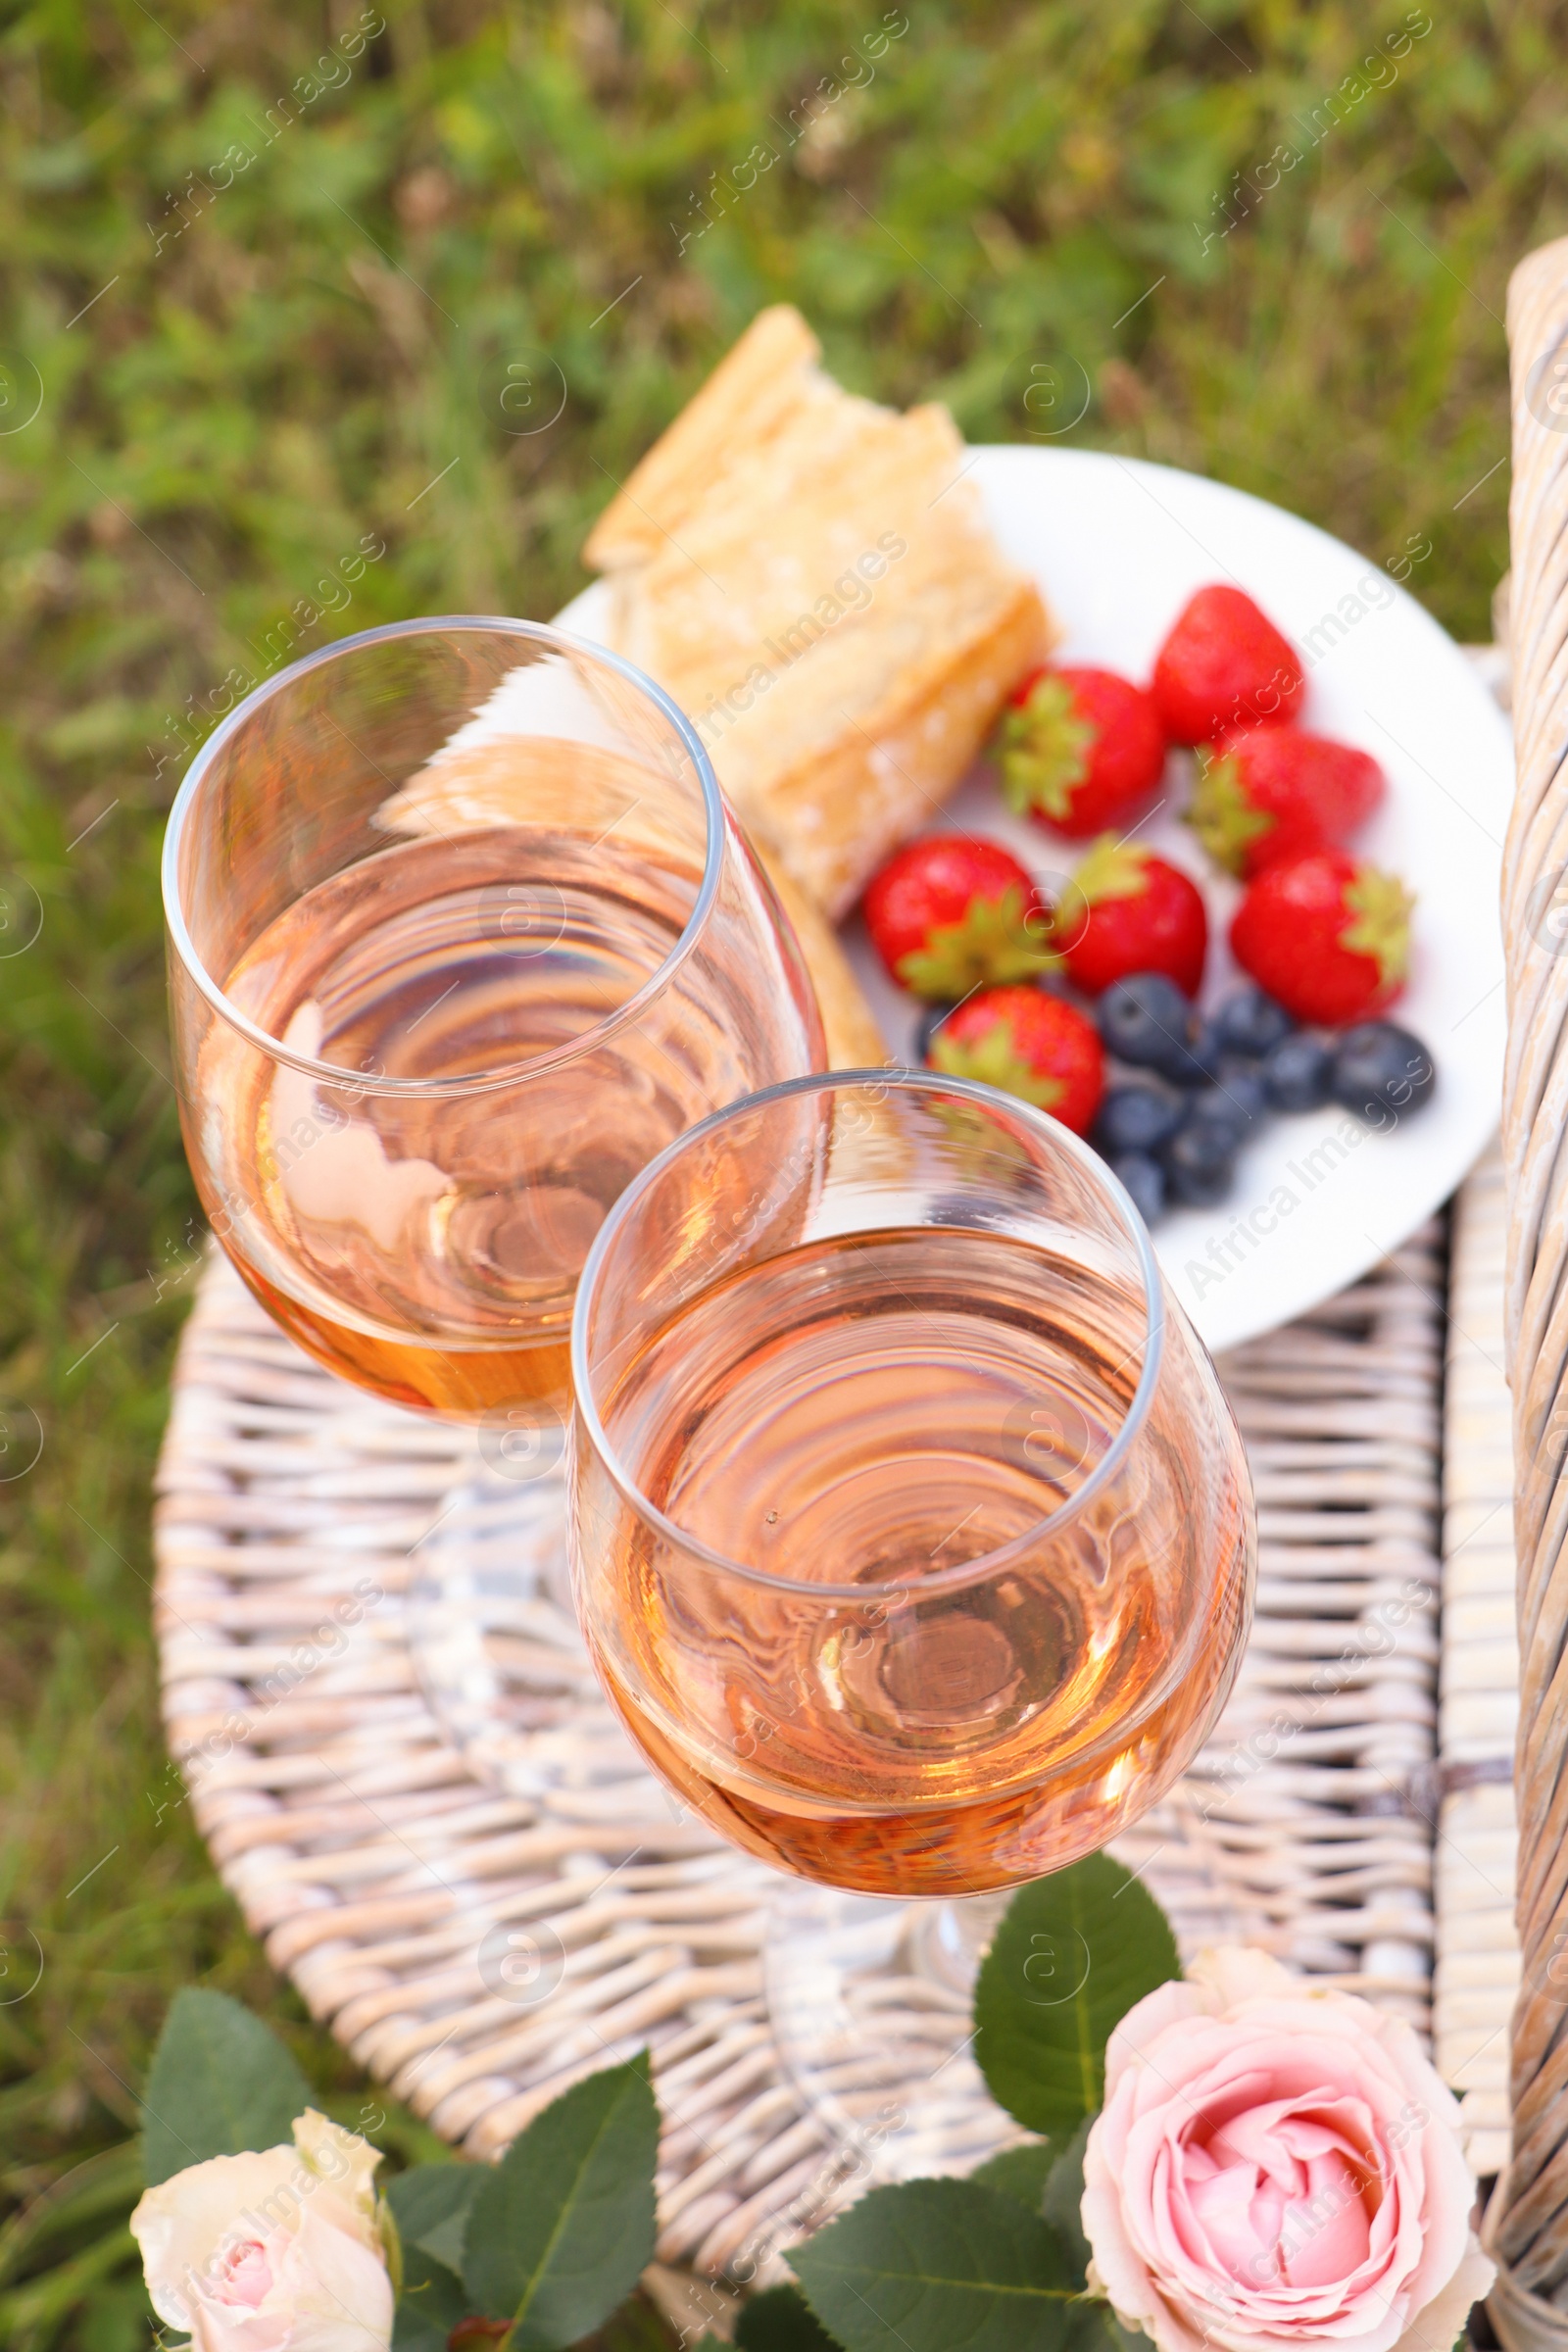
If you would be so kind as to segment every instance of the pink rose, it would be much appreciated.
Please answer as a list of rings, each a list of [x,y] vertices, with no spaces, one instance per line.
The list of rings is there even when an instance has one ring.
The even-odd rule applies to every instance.
[[[1143,2328],[1165,2352],[1198,2352],[1210,2343],[1238,2352],[1294,2352],[1320,2338],[1353,2352],[1446,2352],[1494,2275],[1469,2227],[1475,2187],[1457,2136],[1458,2109],[1405,2024],[1355,1998],[1296,1978],[1265,1954],[1235,1948],[1202,1953],[1185,1982],[1166,1984],[1133,2007],[1107,2044],[1105,2101],[1086,2146],[1083,2223],[1095,2256],[1091,2278],[1128,2327]]]
[[[292,2125],[294,2145],[209,2159],[146,2190],[129,2222],[142,2253],[149,2297],[161,2319],[189,2332],[192,2352],[386,2352],[393,2327],[394,2299],[382,2241],[372,2178],[380,2153],[360,2137],[309,2109]]]

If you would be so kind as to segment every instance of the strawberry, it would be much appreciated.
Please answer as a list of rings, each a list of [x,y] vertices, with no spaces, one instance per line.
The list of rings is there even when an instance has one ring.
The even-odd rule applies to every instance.
[[[1289,727],[1275,726],[1233,732],[1200,749],[1197,785],[1186,818],[1219,864],[1250,879],[1268,866],[1341,845],[1375,808],[1386,791],[1383,770],[1368,753]]]
[[[1002,789],[1008,806],[1072,837],[1088,837],[1131,812],[1153,791],[1163,772],[1166,743],[1156,705],[1149,693],[1115,672],[1085,665],[1034,670],[1012,694],[1002,727]]]
[[[1235,587],[1219,584],[1200,589],[1188,603],[1166,638],[1155,662],[1152,688],[1169,739],[1186,745],[1208,741],[1225,730],[1285,721],[1295,716],[1305,678],[1297,653],[1250,598]]]
[[[892,976],[917,995],[938,1001],[960,999],[979,984],[1014,982],[1045,972],[1060,962],[1051,944],[1049,913],[1027,869],[1002,846],[963,835],[927,835],[895,854],[872,878],[864,893],[863,911],[871,942]]]
[[[1356,860],[1343,850],[1329,850],[1266,869],[1249,886],[1231,925],[1230,943],[1238,963],[1298,1021],[1333,1027],[1362,1020],[1382,1010],[1399,995],[1407,971],[1412,896],[1398,878]]]
[[[1080,1136],[1087,1133],[1096,1115],[1103,1089],[1103,1049],[1093,1022],[1062,999],[1025,985],[982,989],[953,1012],[934,1034],[928,1055],[929,1065],[950,1075],[977,1081],[1013,1094],[1046,1110]]]
[[[1054,911],[1054,934],[1074,984],[1093,997],[1131,973],[1163,972],[1188,998],[1196,995],[1200,983],[1207,945],[1207,922],[1202,896],[1189,876],[1144,847],[1120,843],[1106,833],[1089,851]]]

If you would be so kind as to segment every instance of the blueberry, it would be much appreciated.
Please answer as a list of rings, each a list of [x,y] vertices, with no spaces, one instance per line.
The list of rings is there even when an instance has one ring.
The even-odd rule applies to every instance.
[[[1250,1128],[1264,1118],[1268,1108],[1268,1102],[1258,1067],[1250,1059],[1229,1054],[1221,1058],[1215,1086],[1245,1126]]]
[[[1177,1200],[1192,1206],[1215,1206],[1230,1191],[1234,1176],[1235,1144],[1227,1130],[1216,1123],[1204,1120],[1190,1122],[1173,1140],[1162,1156],[1168,1186]]]
[[[1125,1187],[1146,1224],[1153,1224],[1162,1213],[1165,1201],[1165,1177],[1159,1163],[1145,1152],[1127,1151],[1110,1159],[1111,1171]]]
[[[915,1052],[917,1060],[922,1063],[929,1063],[932,1042],[937,1030],[955,1008],[954,1003],[931,1004],[922,1009],[915,1036]]]
[[[1278,1110],[1289,1112],[1313,1110],[1328,1101],[1335,1054],[1322,1041],[1304,1032],[1295,1032],[1284,1039],[1265,1055],[1259,1072],[1268,1102]]]
[[[1098,1009],[1099,1028],[1106,1050],[1119,1060],[1136,1067],[1150,1068],[1175,1078],[1191,1064],[1190,1046],[1196,1034],[1196,1018],[1191,1003],[1164,974],[1141,972],[1114,983],[1101,998]]]
[[[1225,1055],[1223,1046],[1212,1024],[1195,1019],[1191,1040],[1172,1056],[1171,1074],[1176,1084],[1190,1089],[1205,1087],[1217,1078]]]
[[[1240,1147],[1265,1108],[1261,1083],[1245,1067],[1240,1071],[1233,1069],[1217,1083],[1194,1094],[1188,1126],[1200,1126],[1225,1141],[1232,1153]]]
[[[1252,983],[1245,983],[1223,998],[1212,1018],[1212,1024],[1225,1051],[1258,1060],[1292,1032],[1294,1024],[1284,1008]]]
[[[1174,1135],[1186,1115],[1186,1100],[1165,1086],[1141,1080],[1112,1086],[1103,1097],[1094,1128],[1093,1141],[1103,1155],[1112,1160],[1120,1153],[1148,1154],[1156,1151]]]
[[[1233,1156],[1246,1139],[1250,1125],[1245,1116],[1235,1113],[1226,1099],[1215,1090],[1200,1099],[1200,1107],[1196,1110],[1190,1125],[1200,1129]]]
[[[1429,1052],[1413,1034],[1390,1022],[1370,1021],[1346,1031],[1335,1052],[1329,1090],[1334,1100],[1376,1125],[1388,1128],[1401,1112],[1418,1107],[1432,1092],[1437,1074]]]

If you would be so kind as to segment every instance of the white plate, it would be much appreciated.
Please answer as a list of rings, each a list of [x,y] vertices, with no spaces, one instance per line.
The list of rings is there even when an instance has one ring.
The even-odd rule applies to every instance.
[[[1233,1197],[1218,1209],[1170,1212],[1153,1233],[1166,1277],[1211,1350],[1227,1349],[1296,1317],[1348,1285],[1407,1237],[1455,1188],[1496,1128],[1505,1021],[1498,903],[1501,845],[1514,779],[1509,728],[1464,654],[1383,567],[1279,508],[1199,476],[1108,455],[1004,446],[976,449],[970,467],[1002,546],[1038,580],[1065,634],[1057,659],[1101,663],[1146,679],[1162,637],[1193,591],[1216,579],[1242,585],[1298,646],[1309,670],[1303,723],[1373,753],[1390,778],[1387,803],[1351,846],[1401,875],[1417,895],[1411,980],[1392,1015],[1423,1038],[1438,1066],[1436,1094],[1392,1131],[1373,1132],[1339,1108],[1275,1120],[1241,1154]],[[1190,755],[1172,754],[1163,805],[1137,836],[1203,882],[1211,932],[1205,1001],[1236,977],[1225,937],[1239,886],[1214,872],[1177,812],[1190,789]],[[983,760],[930,829],[968,828],[1003,841],[1044,878],[1070,872],[1084,846],[1008,812]],[[919,1009],[882,971],[855,919],[845,942],[891,1046],[909,1056]],[[600,601],[591,590],[560,617],[591,637]]]

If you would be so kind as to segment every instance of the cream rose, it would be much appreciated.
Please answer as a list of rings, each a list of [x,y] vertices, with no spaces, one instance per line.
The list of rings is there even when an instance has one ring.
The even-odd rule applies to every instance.
[[[1086,2146],[1083,2221],[1094,2254],[1092,2278],[1127,2326],[1144,2328],[1163,2351],[1295,2352],[1319,2339],[1351,2352],[1446,2352],[1494,2275],[1469,2227],[1475,2186],[1457,2137],[1458,2109],[1406,2025],[1347,1994],[1314,1986],[1257,1951],[1225,1948],[1200,1955],[1186,1981],[1163,1985],[1130,2010],[1107,2044],[1104,2105]]]
[[[141,2249],[149,2297],[161,2319],[188,2332],[195,2352],[388,2352],[395,2303],[378,2226],[372,2176],[381,2157],[367,2141],[309,2109],[292,2125],[294,2145],[211,2159],[182,2171],[143,2193],[129,2224]]]

